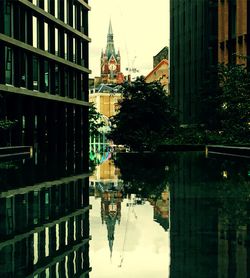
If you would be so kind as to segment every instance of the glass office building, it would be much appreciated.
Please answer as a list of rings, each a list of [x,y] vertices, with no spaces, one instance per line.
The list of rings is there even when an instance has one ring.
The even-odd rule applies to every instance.
[[[11,131],[11,136],[2,137],[1,145],[26,145],[37,146],[42,150],[70,153],[75,156],[85,154],[87,160],[88,146],[88,73],[89,75],[88,46],[90,39],[88,35],[88,12],[90,8],[87,0],[35,0],[31,1],[25,0],[1,0],[0,6],[0,119],[7,119],[17,121]]]

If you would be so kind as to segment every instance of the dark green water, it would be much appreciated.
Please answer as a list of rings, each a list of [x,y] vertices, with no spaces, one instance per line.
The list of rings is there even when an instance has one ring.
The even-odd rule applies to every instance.
[[[202,153],[167,153],[154,155],[148,154],[143,155],[129,154],[113,155],[103,162],[90,177],[81,171],[81,165],[75,164],[49,157],[38,162],[36,158],[4,162],[0,162],[0,277],[77,277],[116,278],[120,277],[143,278],[184,277],[239,278],[250,277],[250,185],[249,181],[250,169],[248,160],[217,157],[207,157]]]

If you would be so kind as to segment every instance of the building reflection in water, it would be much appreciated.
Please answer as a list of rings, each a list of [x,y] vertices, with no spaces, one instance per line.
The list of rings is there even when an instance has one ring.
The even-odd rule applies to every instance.
[[[110,257],[112,257],[113,247],[115,236],[115,229],[116,223],[120,224],[121,218],[121,203],[123,200],[124,190],[122,181],[119,177],[119,170],[114,164],[113,160],[108,159],[97,167],[93,175],[89,179],[90,185],[90,189],[96,198],[100,198],[101,202],[101,216],[102,224],[105,224],[107,228],[107,236],[110,253]]]
[[[127,243],[133,239],[127,235],[132,233],[130,225],[135,225],[137,218],[136,207],[143,205],[148,208],[150,202],[151,206],[152,216],[151,215],[152,223],[148,228],[157,229],[158,224],[167,232],[169,228],[169,187],[165,186],[162,191],[159,191],[159,194],[155,194],[154,186],[151,191],[149,188],[146,192],[142,192],[141,188],[134,190],[137,187],[128,182],[125,183],[121,178],[121,171],[112,159],[108,159],[101,164],[97,166],[95,171],[92,176],[89,177],[90,187],[90,195],[100,200],[100,216],[102,225],[105,225],[106,233],[106,248],[109,248],[109,255],[111,260],[114,252],[113,248],[115,241],[117,241],[116,248],[120,250],[115,250],[116,255],[120,252],[118,267],[122,267],[124,260],[124,255]],[[122,228],[119,227],[118,235],[115,236],[117,224],[119,225],[122,220]],[[152,225],[155,221],[157,225]],[[141,233],[139,229],[137,233]],[[133,235],[137,238],[138,235]],[[122,217],[122,211],[124,215]]]
[[[22,177],[22,185],[17,188],[5,187],[0,193],[0,274],[5,277],[87,277],[90,270],[89,262],[89,208],[90,210],[88,192],[89,186],[88,175],[84,174],[76,174],[75,171],[70,175],[59,178],[57,173],[57,178],[48,180],[41,182],[31,184],[31,177],[27,176],[29,186],[25,186],[25,176],[27,172]],[[48,165],[43,165],[40,169],[41,173],[47,170],[42,167],[48,167]],[[31,165],[32,161],[27,161],[27,165]],[[7,173],[5,168],[4,172],[7,179]],[[9,180],[13,180],[9,176]],[[16,163],[19,165],[20,161]]]
[[[250,198],[250,187],[249,178],[247,174],[249,165],[246,160],[235,160],[213,159],[212,157],[205,159],[203,154],[179,154],[170,188],[171,194],[171,227],[170,231],[171,253],[171,260],[170,277],[217,278],[246,278],[250,276]]]
[[[169,194],[169,189],[168,187],[160,194],[162,195],[158,198],[157,199],[153,205],[154,205],[154,221],[155,221],[161,225],[166,232],[169,228],[169,198],[170,192]]]

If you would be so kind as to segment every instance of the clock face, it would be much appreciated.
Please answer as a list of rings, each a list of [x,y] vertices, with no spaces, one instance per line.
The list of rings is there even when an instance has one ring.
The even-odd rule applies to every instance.
[[[109,69],[112,71],[116,70],[116,65],[114,64],[109,64]]]

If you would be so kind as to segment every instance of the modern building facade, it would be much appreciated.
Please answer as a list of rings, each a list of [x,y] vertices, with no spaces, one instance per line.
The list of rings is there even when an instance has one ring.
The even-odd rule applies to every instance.
[[[3,0],[0,4],[0,92],[1,99],[0,108],[0,119],[16,120],[17,124],[13,127],[11,139],[7,139],[1,144],[24,145],[37,146],[41,149],[70,153],[78,155],[88,151],[88,78],[89,71],[88,52],[88,44],[91,40],[88,36],[88,12],[90,8],[87,0],[57,0],[53,1]]]
[[[88,277],[91,270],[89,260],[89,241],[91,238],[89,232],[89,183],[88,174],[84,174],[81,169],[68,167],[60,160],[54,160],[51,156],[46,159],[47,164],[43,161],[37,164],[36,158],[28,159],[23,159],[5,162],[8,167],[3,167],[4,163],[1,163],[0,174],[1,179],[0,202],[0,276],[6,277]]]
[[[179,118],[182,125],[190,125],[202,123],[202,115],[203,108],[200,103],[204,90],[209,90],[210,81],[214,76],[214,66],[217,65],[218,57],[217,51],[218,45],[218,0],[211,1],[203,0],[195,0],[191,1],[183,0],[171,0],[170,3],[170,80],[170,91],[173,96],[175,105],[179,112]]]
[[[233,63],[242,64],[249,67],[250,57],[250,1],[244,0],[229,0],[225,1],[221,0],[218,3],[218,14],[220,15],[218,18],[218,47],[219,63]]]

